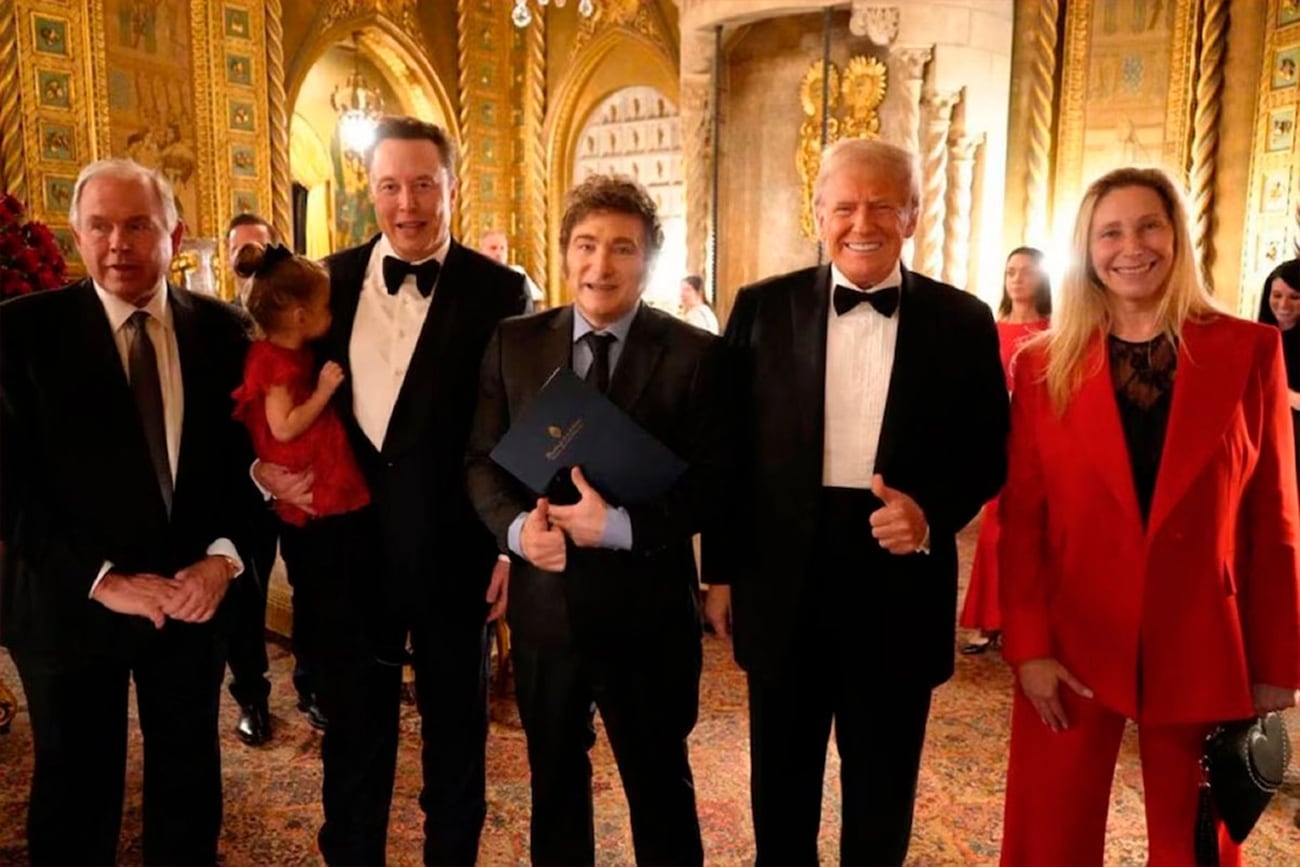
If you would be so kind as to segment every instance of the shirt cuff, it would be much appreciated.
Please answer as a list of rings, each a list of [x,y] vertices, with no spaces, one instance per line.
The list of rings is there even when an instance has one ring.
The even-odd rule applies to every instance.
[[[105,561],[91,586],[88,597],[93,599],[93,595],[96,589],[102,581],[104,576],[112,569],[113,565],[112,561]]]
[[[509,555],[504,553],[499,553],[498,558],[498,562],[510,563],[511,559]]]
[[[249,471],[249,475],[250,479],[262,496],[265,501],[271,501],[273,497],[270,491],[262,486],[258,481],[255,475],[254,470],[260,461],[255,460],[250,466]]]
[[[239,577],[244,571],[244,563],[232,542],[228,538],[219,538],[209,545],[206,551],[207,555],[222,556],[231,560],[234,568],[232,579]]]
[[[629,514],[625,508],[610,506],[606,504],[606,518],[600,544],[602,548],[627,551],[632,549],[633,543],[633,536],[631,522]]]
[[[507,545],[510,551],[522,559],[527,559],[523,553],[521,541],[522,528],[528,514],[521,511],[509,526],[507,533]]]
[[[924,536],[916,552],[927,555],[931,554],[931,533],[929,525],[927,524]]]

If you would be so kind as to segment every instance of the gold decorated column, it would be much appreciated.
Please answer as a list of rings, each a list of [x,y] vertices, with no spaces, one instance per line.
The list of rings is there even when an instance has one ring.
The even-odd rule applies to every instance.
[[[1206,0],[1202,10],[1201,33],[1200,73],[1197,85],[1190,176],[1190,191],[1193,228],[1193,243],[1205,280],[1211,280],[1214,251],[1213,243],[1215,196],[1214,191],[1219,143],[1219,126],[1224,88],[1224,71],[1229,21],[1228,0]]]
[[[960,92],[932,90],[926,92],[922,98],[922,106],[925,125],[922,147],[921,172],[922,176],[921,209],[916,236],[916,250],[913,260],[914,269],[928,276],[937,277],[943,272],[944,243],[943,239],[946,184],[947,143],[950,129],[952,112],[958,101]]]
[[[1057,0],[1038,0],[1029,37],[1029,74],[1027,78],[1027,108],[1028,122],[1024,137],[1026,151],[1024,165],[1024,236],[1030,243],[1045,247],[1050,235],[1049,196],[1054,87],[1056,67],[1057,23],[1059,9]]]
[[[972,220],[972,191],[976,149],[982,141],[982,136],[970,135],[963,132],[950,137],[947,160],[947,184],[944,223],[943,281],[959,288],[968,289],[967,283],[970,265],[970,244]]]
[[[282,12],[282,0],[266,0],[265,10],[270,145],[270,168],[271,222],[285,243],[292,243],[293,233],[292,206],[292,191],[289,161],[289,114],[286,102]]]
[[[897,100],[890,100],[893,108],[889,116],[882,118],[885,129],[884,136],[886,140],[919,154],[920,148],[921,102],[925,69],[933,55],[933,46],[895,46],[890,50],[888,62],[889,82],[900,85],[901,95]]]

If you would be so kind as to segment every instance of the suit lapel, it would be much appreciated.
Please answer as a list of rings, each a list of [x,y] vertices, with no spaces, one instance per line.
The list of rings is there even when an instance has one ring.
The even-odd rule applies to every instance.
[[[1148,522],[1149,536],[1167,519],[1213,452],[1239,403],[1253,355],[1229,344],[1233,333],[1228,329],[1217,329],[1209,324],[1188,323],[1184,328],[1179,353],[1168,428],[1166,434]]]
[[[447,356],[449,347],[456,338],[454,327],[458,319],[457,310],[466,291],[473,291],[463,282],[463,249],[453,238],[442,268],[423,325],[394,406],[381,451],[386,455],[398,454],[423,429],[422,421],[439,402],[436,392],[441,379],[438,375],[441,359]]]
[[[800,396],[801,404],[799,414],[804,441],[820,455],[822,447],[825,409],[825,380],[830,289],[830,264],[816,268],[809,282],[803,286],[793,288],[790,294],[791,312],[791,353],[796,394]]]
[[[662,326],[643,305],[634,318],[628,332],[627,340],[611,378],[608,397],[616,405],[631,414],[643,390],[652,379],[664,349],[662,338]]]
[[[537,394],[556,368],[572,368],[573,305],[567,305],[558,309],[545,330],[539,333],[540,345],[525,349],[521,347],[519,358],[528,360],[526,368],[521,371],[511,371],[510,375],[520,374],[523,386],[518,392],[526,402]]]
[[[331,311],[333,319],[328,356],[341,365],[346,373],[350,375],[350,357],[349,348],[360,296],[364,286],[365,274],[373,249],[381,236],[376,235],[364,246],[341,252],[332,262],[331,273]],[[353,417],[352,390],[349,386],[336,391],[335,401],[339,401],[345,418]]]
[[[1135,526],[1142,526],[1127,447],[1116,401],[1105,338],[1099,337],[1093,341],[1085,362],[1085,369],[1096,372],[1086,378],[1078,392],[1070,402],[1062,418],[1062,426],[1068,430],[1079,452],[1087,457],[1123,510],[1121,519]]]
[[[929,301],[907,268],[902,268],[897,333],[884,414],[877,446],[874,471],[890,479],[898,449],[907,439],[911,409],[918,406],[916,396],[927,393],[922,382],[927,365],[926,350],[938,348],[930,331],[933,318],[925,313]]]
[[[209,356],[202,343],[202,336],[192,301],[188,295],[169,285],[167,289],[172,310],[172,318],[177,340],[184,399],[198,400],[204,392],[200,380],[202,373],[201,360]],[[181,491],[181,483],[188,458],[197,446],[196,438],[201,438],[204,434],[202,421],[196,412],[187,410],[182,412],[182,426],[174,489],[177,494]]]

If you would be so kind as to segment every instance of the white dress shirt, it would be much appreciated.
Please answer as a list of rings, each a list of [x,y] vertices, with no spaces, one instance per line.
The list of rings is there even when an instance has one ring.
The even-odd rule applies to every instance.
[[[888,319],[869,304],[860,304],[843,315],[837,315],[833,303],[828,303],[823,456],[823,486],[870,489],[888,394],[902,305]],[[866,290],[849,281],[836,266],[831,264],[831,285],[825,289],[833,295],[835,285],[870,291],[901,285],[901,270],[898,265],[881,283]]]
[[[162,280],[145,307],[138,307],[107,291],[97,283],[93,283],[95,291],[105,310],[123,369],[129,379],[129,351],[133,334],[128,322],[137,309],[147,311],[146,331],[154,346],[164,410],[165,435],[172,480],[175,486],[184,414],[184,392],[181,364],[172,311],[164,282]],[[232,561],[236,577],[243,572],[243,564],[232,541],[220,537],[207,548],[206,554],[228,557]],[[106,560],[91,587],[91,596],[103,577],[114,565]]]
[[[354,414],[358,425],[376,449],[381,449],[393,411],[437,287],[425,298],[419,292],[414,274],[407,275],[395,296],[389,294],[384,281],[382,263],[385,256],[397,257],[385,235],[373,247],[364,277],[349,345],[349,355]],[[450,236],[445,244],[431,256],[412,263],[419,264],[432,259],[444,264],[450,246]]]

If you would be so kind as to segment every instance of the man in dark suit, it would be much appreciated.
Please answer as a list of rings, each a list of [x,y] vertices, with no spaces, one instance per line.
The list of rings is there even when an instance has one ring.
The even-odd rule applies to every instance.
[[[696,721],[701,658],[696,573],[691,541],[720,503],[731,449],[720,392],[719,341],[639,302],[663,236],[654,204],[644,189],[629,179],[593,175],[571,193],[559,236],[573,304],[500,324],[485,356],[468,461],[469,492],[482,520],[515,556],[509,612],[519,708],[527,739],[532,783],[531,857],[538,864],[594,864],[590,748],[594,742],[594,710],[599,707],[627,794],[638,864],[700,864],[703,856],[686,740]],[[579,497],[576,504],[560,505],[535,497],[492,462],[488,454],[555,369],[570,366],[690,466],[668,492],[648,503],[608,504],[575,467],[570,477]]]
[[[225,650],[213,619],[231,581],[244,570],[235,544],[255,494],[246,471],[252,448],[231,413],[247,344],[244,321],[234,308],[165,283],[167,267],[183,232],[170,187],[158,174],[125,160],[105,160],[83,168],[74,188],[69,222],[90,278],[58,290],[17,299],[0,307],[0,530],[5,549],[0,595],[0,631],[22,678],[33,726],[35,762],[28,821],[29,855],[33,863],[106,864],[115,862],[125,775],[128,682],[134,680],[144,746],[143,855],[146,863],[214,864],[222,812],[217,719]]]
[[[325,823],[318,838],[328,863],[383,863],[397,749],[401,661],[409,632],[421,721],[426,864],[466,864],[475,861],[485,809],[487,621],[500,615],[510,564],[475,515],[465,491],[464,455],[477,393],[478,362],[498,321],[529,309],[522,276],[459,244],[449,233],[456,178],[454,146],[443,129],[411,118],[384,118],[368,158],[369,183],[381,236],[328,258],[333,324],[326,351],[345,369],[351,388],[340,388],[337,399],[370,490],[378,529],[373,575],[356,575],[356,585],[323,599],[320,628],[328,658],[312,659],[319,671],[317,686],[329,726],[323,743]],[[276,495],[286,494],[289,480],[262,467],[258,479]]]
[[[916,782],[932,690],[952,675],[957,561],[954,537],[1004,481],[1008,406],[994,322],[988,308],[975,297],[902,268],[901,248],[915,228],[919,195],[913,155],[880,141],[844,140],[827,149],[815,187],[815,218],[831,264],[782,275],[740,290],[726,330],[745,468],[731,511],[734,521],[724,543],[705,552],[708,618],[723,631],[733,600],[736,656],[749,675],[753,812],[759,864],[816,864],[824,761],[833,720],[840,759],[843,794],[841,860],[848,864],[901,864],[908,849]]]
[[[272,728],[268,700],[270,692],[265,634],[267,596],[272,569],[275,563],[279,530],[278,518],[270,508],[263,508],[251,516],[248,551],[252,573],[249,581],[241,582],[232,589],[228,660],[231,676],[229,691],[240,707],[240,717],[236,726],[236,735],[245,745],[258,746],[271,740]],[[251,213],[240,213],[231,219],[226,231],[227,261],[232,264],[238,251],[247,244],[269,245],[280,242],[279,234],[265,218]],[[310,667],[299,631],[295,628],[293,635],[294,670],[292,678],[298,697],[298,706],[313,727],[324,731],[326,720],[317,703],[310,677]],[[242,305],[247,293],[245,286],[239,285],[236,303]],[[235,276],[236,284],[246,282]]]

